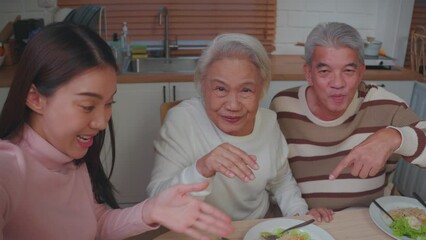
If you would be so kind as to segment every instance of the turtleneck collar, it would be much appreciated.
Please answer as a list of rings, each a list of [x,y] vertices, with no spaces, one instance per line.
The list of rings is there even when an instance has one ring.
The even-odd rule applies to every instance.
[[[58,171],[76,167],[74,164],[73,159],[61,152],[43,138],[27,124],[25,124],[23,129],[22,138],[17,144],[23,149],[30,154],[49,170]]]

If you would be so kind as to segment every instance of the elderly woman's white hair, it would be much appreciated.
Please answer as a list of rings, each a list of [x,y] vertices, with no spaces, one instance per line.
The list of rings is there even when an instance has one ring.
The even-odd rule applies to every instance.
[[[271,79],[271,66],[268,54],[262,44],[256,38],[246,34],[238,33],[226,33],[217,36],[204,51],[200,57],[194,75],[194,81],[199,94],[203,97],[202,86],[202,82],[204,79],[207,70],[212,63],[218,60],[226,58],[246,58],[255,65],[258,70],[263,88],[261,97],[263,97],[268,90]]]

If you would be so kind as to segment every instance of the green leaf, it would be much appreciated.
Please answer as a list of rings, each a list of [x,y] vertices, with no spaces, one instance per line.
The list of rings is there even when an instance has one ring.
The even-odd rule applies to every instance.
[[[399,237],[406,236],[415,239],[419,239],[418,237],[422,237],[420,239],[422,240],[426,240],[426,225],[424,224],[422,225],[420,229],[415,229],[410,226],[408,220],[404,217],[398,217],[390,224],[390,228],[394,229],[393,230],[394,235]]]

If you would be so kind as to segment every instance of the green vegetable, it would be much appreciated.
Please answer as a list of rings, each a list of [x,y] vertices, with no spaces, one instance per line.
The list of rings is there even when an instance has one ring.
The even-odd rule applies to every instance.
[[[311,238],[309,234],[307,232],[301,231],[297,229],[292,229],[294,230],[291,230],[287,233],[285,234],[292,235],[303,237],[303,239],[307,240],[311,240]]]
[[[393,230],[394,235],[399,237],[406,236],[414,239],[421,240],[426,240],[426,225],[424,224],[422,225],[420,229],[415,229],[410,226],[408,220],[404,217],[398,217],[390,224],[390,228],[394,229]]]
[[[278,228],[271,232],[261,232],[260,236],[264,239],[271,235],[276,235],[277,237],[281,237],[284,235],[290,235],[303,237],[303,239],[307,240],[311,240],[311,238],[309,234],[307,232],[301,231],[297,229],[293,229],[283,234],[282,233],[283,229],[282,228]]]
[[[271,235],[275,235],[279,237],[280,237],[284,234],[280,233],[285,229],[279,228],[276,229],[272,232],[261,232],[261,237],[265,238]]]

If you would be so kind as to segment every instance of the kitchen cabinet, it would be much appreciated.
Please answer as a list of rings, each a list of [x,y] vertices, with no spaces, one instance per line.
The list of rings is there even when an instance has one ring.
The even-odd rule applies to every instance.
[[[411,99],[410,106],[419,116],[421,118],[426,121],[426,107],[425,109],[426,103],[426,83],[415,82],[414,84],[412,97]]]
[[[2,110],[3,106],[8,94],[9,90],[9,88],[0,88],[0,111]]]
[[[175,83],[152,83],[118,84],[117,92],[114,98],[116,103],[113,106],[113,117],[116,141],[116,161],[111,179],[114,186],[117,190],[117,200],[122,207],[130,206],[147,198],[146,189],[149,182],[154,160],[154,155],[153,140],[155,139],[160,128],[160,106],[164,100],[168,101],[174,98],[178,100],[192,97],[197,95],[193,84],[189,82]],[[109,141],[105,141],[104,155],[108,150],[110,145]],[[105,164],[108,172],[110,162],[106,160]]]
[[[415,80],[409,81],[411,80],[397,81],[389,81],[383,80],[381,81],[365,81],[368,83],[374,83],[384,88],[400,97],[409,105],[411,100],[411,97],[413,93],[414,83],[416,82]]]
[[[198,93],[193,82],[171,82],[167,85],[169,86],[168,97],[166,101],[173,101],[180,100],[188,98],[195,96],[198,96]],[[167,95],[167,90],[166,92],[166,97]]]

